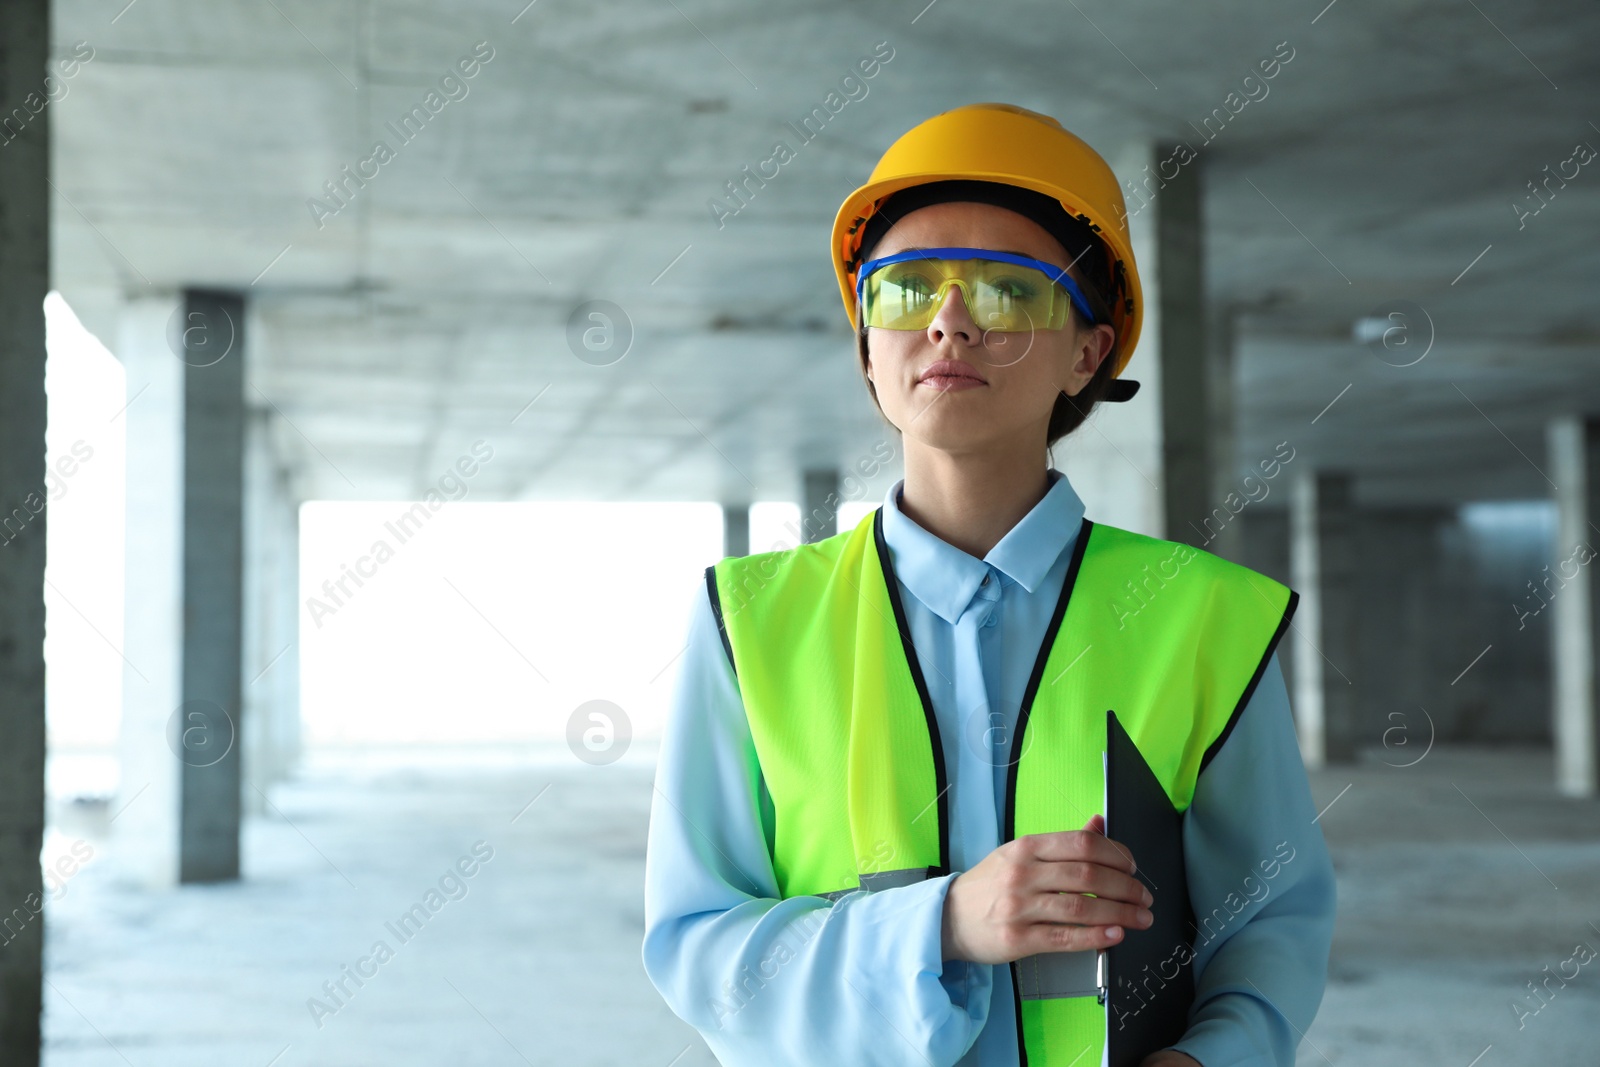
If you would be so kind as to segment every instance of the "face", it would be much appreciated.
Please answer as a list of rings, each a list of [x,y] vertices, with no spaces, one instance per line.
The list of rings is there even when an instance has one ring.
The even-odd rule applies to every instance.
[[[950,452],[969,452],[1035,439],[1043,446],[1057,394],[1077,395],[1089,381],[1112,346],[1115,330],[1109,325],[1087,326],[1075,308],[1063,329],[1010,333],[984,329],[970,317],[961,288],[951,285],[938,312],[926,329],[905,331],[868,327],[867,373],[885,415],[908,439]],[[1070,266],[1062,245],[1036,222],[996,205],[949,201],[913,211],[891,226],[870,254],[876,259],[914,248],[967,247],[1014,252],[1061,267]],[[1071,266],[1069,275],[1082,284],[1081,272]]]

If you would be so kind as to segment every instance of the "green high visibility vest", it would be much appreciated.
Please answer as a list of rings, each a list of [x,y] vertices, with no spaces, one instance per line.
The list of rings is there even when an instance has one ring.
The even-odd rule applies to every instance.
[[[911,639],[878,508],[851,530],[793,549],[723,559],[707,571],[708,592],[738,684],[774,814],[773,865],[781,895],[826,897],[895,887],[950,873],[946,759],[931,699]],[[1056,606],[1030,675],[1011,742],[1002,838],[1081,828],[1103,805],[1106,709],[1113,709],[1180,812],[1189,807],[1199,773],[1217,752],[1247,702],[1292,615],[1299,596],[1283,584],[1201,550],[1084,519]],[[1058,968],[1063,953],[1043,953],[1011,963],[1021,1062],[1029,1067],[1099,1064],[1107,1026],[1106,1009],[1096,996],[1065,995]]]

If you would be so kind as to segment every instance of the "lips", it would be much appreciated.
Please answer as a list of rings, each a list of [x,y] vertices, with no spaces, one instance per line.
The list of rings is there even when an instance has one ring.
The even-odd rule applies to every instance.
[[[939,360],[930,365],[919,375],[918,382],[936,385],[946,385],[960,383],[986,384],[986,379],[970,365],[959,361],[949,360]]]

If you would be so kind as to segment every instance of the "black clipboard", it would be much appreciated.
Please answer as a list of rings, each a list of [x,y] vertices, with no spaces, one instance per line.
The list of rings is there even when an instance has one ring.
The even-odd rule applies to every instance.
[[[1107,1025],[1105,1063],[1110,1067],[1138,1067],[1143,1058],[1182,1039],[1194,999],[1192,932],[1195,928],[1188,893],[1182,834],[1183,818],[1112,709],[1106,712],[1105,791],[1106,835],[1130,850],[1137,864],[1136,875],[1153,894],[1153,924],[1147,929],[1125,927],[1122,941],[1100,953]]]

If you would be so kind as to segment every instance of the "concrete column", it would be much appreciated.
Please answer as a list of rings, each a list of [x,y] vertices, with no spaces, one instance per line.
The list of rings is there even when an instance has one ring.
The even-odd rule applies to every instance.
[[[1594,611],[1596,604],[1593,523],[1600,514],[1600,417],[1562,416],[1551,420],[1547,428],[1550,479],[1554,482],[1557,517],[1552,572],[1566,582],[1549,599],[1552,618],[1553,724],[1557,791],[1568,796],[1593,796],[1597,790],[1597,740],[1595,671],[1597,624]]]
[[[243,308],[238,297],[190,291],[178,298],[134,300],[125,311],[118,352],[128,370],[127,661],[121,736],[122,778],[116,826],[124,868],[147,885],[237,878],[240,805],[240,705],[242,637],[243,416]]]
[[[1299,589],[1290,567],[1290,508],[1288,504],[1293,493],[1293,479],[1285,478],[1281,486],[1273,491],[1272,508],[1253,506],[1242,513],[1234,522],[1238,528],[1239,562],[1254,570]],[[1297,631],[1291,630],[1280,644],[1280,664],[1289,693],[1297,693],[1295,644],[1300,640]],[[1297,611],[1296,626],[1300,626],[1305,610],[1303,604]]]
[[[299,500],[289,495],[283,498],[279,514],[279,554],[275,585],[277,610],[275,616],[280,634],[271,644],[279,658],[275,666],[267,668],[273,691],[270,748],[276,759],[269,780],[276,782],[288,777],[299,763],[302,750],[302,732],[300,696],[299,623],[301,618],[299,596]]]
[[[1205,367],[1207,416],[1205,420],[1211,495],[1207,510],[1190,529],[1201,538],[1196,544],[1226,559],[1242,562],[1245,542],[1243,524],[1251,506],[1250,487],[1258,486],[1260,470],[1254,464],[1270,456],[1247,457],[1241,468],[1237,447],[1237,407],[1238,385],[1236,376],[1237,312],[1231,307],[1210,302],[1206,315],[1207,342]],[[1241,472],[1256,474],[1257,480],[1247,485]]]
[[[288,776],[298,758],[300,744],[298,687],[298,503],[294,500],[291,479],[274,452],[271,430],[274,413],[264,407],[249,410],[246,441],[243,720],[245,790],[243,796],[245,812],[262,815],[266,807],[264,795],[271,784]]]
[[[1322,767],[1326,762],[1324,688],[1324,665],[1319,651],[1322,645],[1320,570],[1319,547],[1317,535],[1316,475],[1297,472],[1290,484],[1289,509],[1290,525],[1290,586],[1301,594],[1291,635],[1293,696],[1292,705],[1296,716],[1303,761],[1308,768]]]
[[[1103,406],[1087,423],[1052,449],[1052,462],[1068,474],[1093,519],[1155,536],[1162,536],[1166,530],[1163,485],[1167,480],[1162,463],[1162,397],[1164,393],[1162,349],[1162,279],[1157,202],[1164,192],[1156,172],[1159,162],[1158,147],[1147,139],[1120,144],[1098,145],[1122,183],[1128,216],[1127,224],[1146,299],[1141,337],[1123,376],[1141,383],[1140,393],[1130,402]]]
[[[239,729],[242,691],[244,378],[243,371],[243,300],[238,295],[189,290],[185,294],[185,328],[183,645],[184,731],[180,833],[180,881],[212,882],[238,878],[242,759]]]
[[[1136,200],[1153,197],[1145,207],[1155,213],[1154,270],[1144,269],[1140,275],[1158,274],[1155,303],[1160,303],[1156,331],[1161,372],[1161,439],[1164,536],[1231,557],[1237,554],[1239,533],[1233,520],[1245,500],[1232,483],[1233,394],[1231,315],[1209,316],[1204,269],[1204,155],[1189,159],[1176,144],[1156,145],[1155,190],[1150,189],[1149,172],[1133,194]]]
[[[814,543],[838,533],[837,511],[842,499],[840,495],[840,475],[837,468],[805,470],[803,477],[803,496],[801,504],[801,523],[804,534],[804,543]]]
[[[46,466],[45,325],[43,307],[50,275],[49,109],[42,103],[51,25],[48,0],[15,0],[0,5],[0,106],[20,108],[27,119],[20,129],[0,128],[0,218],[0,508],[5,521],[0,548],[0,910],[0,1063],[34,1067],[39,1063],[44,908],[40,859],[44,819],[45,697],[44,602]]]
[[[750,509],[748,504],[722,504],[724,527],[724,547],[723,552],[725,556],[745,556],[750,554]]]
[[[1210,425],[1213,385],[1209,367],[1203,263],[1203,224],[1202,157],[1177,170],[1170,180],[1157,170],[1164,182],[1154,197],[1156,253],[1155,269],[1159,272],[1159,357],[1162,368],[1161,425],[1162,429],[1163,503],[1167,538],[1200,546],[1207,539],[1199,524],[1217,505],[1212,483],[1215,468]],[[1157,146],[1158,161],[1171,157],[1171,146]]]
[[[1293,647],[1294,706],[1299,727],[1303,759],[1308,767],[1320,767],[1326,763],[1351,762],[1355,757],[1359,704],[1356,678],[1358,651],[1357,604],[1357,563],[1352,477],[1344,472],[1302,471],[1295,474],[1290,493],[1290,584],[1302,597],[1296,613]]]

